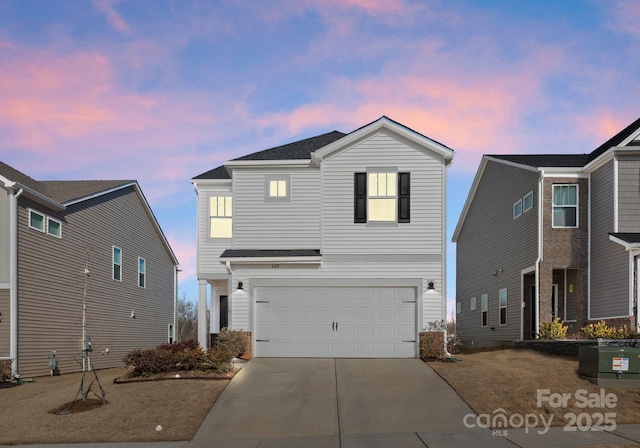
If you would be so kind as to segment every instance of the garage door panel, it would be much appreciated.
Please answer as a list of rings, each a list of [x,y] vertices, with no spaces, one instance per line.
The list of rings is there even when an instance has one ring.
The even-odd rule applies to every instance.
[[[410,288],[265,288],[255,288],[256,300],[256,339],[255,356],[263,357],[415,357],[416,345],[414,341],[416,337],[415,310],[415,290]]]

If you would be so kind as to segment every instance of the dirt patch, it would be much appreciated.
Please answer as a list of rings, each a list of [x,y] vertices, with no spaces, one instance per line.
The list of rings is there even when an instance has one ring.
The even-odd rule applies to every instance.
[[[89,411],[105,405],[108,403],[98,399],[92,398],[88,398],[83,400],[79,399],[66,403],[59,407],[50,411],[51,414],[58,415],[65,415]]]
[[[579,415],[586,412],[592,418],[597,413],[615,413],[616,424],[640,423],[640,389],[622,388],[602,388],[589,381],[578,376],[578,359],[551,355],[529,350],[508,349],[470,354],[458,354],[454,356],[462,362],[447,363],[435,362],[429,364],[442,378],[449,383],[470,407],[478,414],[495,415],[495,411],[502,409],[507,416],[517,414],[524,415],[529,414],[544,415],[547,420],[552,416],[552,426],[563,426],[569,424],[571,417],[565,418],[565,414],[572,413]],[[601,388],[605,394],[615,394],[617,404],[612,408],[607,407],[602,403],[590,402],[595,406],[578,407],[583,403],[576,395],[577,390],[585,390],[587,397],[601,396]],[[542,400],[538,408],[538,390],[548,389],[550,394],[571,394],[566,405],[552,406],[549,401]]]
[[[206,381],[187,379],[168,381],[151,381],[114,384],[114,379],[125,376],[125,368],[97,371],[106,394],[107,405],[96,407],[86,412],[73,412],[64,416],[48,413],[73,401],[80,385],[81,373],[50,377],[35,378],[30,382],[8,389],[0,389],[0,444],[17,444],[164,441],[186,441],[191,439],[210,409],[230,380]],[[158,424],[162,427],[162,431],[155,431]]]

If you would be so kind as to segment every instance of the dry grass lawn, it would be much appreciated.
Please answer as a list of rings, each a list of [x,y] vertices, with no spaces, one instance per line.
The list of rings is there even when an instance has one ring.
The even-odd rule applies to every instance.
[[[445,379],[477,414],[493,414],[496,409],[503,408],[508,416],[515,414],[545,414],[546,420],[553,414],[552,426],[563,426],[569,422],[564,417],[565,413],[573,412],[578,415],[585,412],[591,415],[598,412],[616,412],[615,420],[616,424],[640,423],[640,389],[620,388],[605,388],[605,394],[612,393],[617,396],[618,403],[615,408],[579,408],[574,405],[578,402],[575,396],[577,390],[584,389],[591,393],[599,394],[601,388],[587,380],[578,377],[578,359],[548,355],[530,350],[510,350],[504,350],[455,355],[461,362],[448,363],[430,362],[429,364],[441,377]],[[568,406],[555,408],[545,401],[541,409],[537,407],[537,389],[549,389],[551,393],[569,393]]]
[[[48,412],[73,400],[80,385],[81,374],[71,374],[53,377],[34,378],[34,382],[10,388],[0,389],[0,444],[18,444],[100,442],[161,441],[191,440],[206,415],[229,381],[225,380],[186,379],[120,384],[113,384],[114,378],[124,376],[125,368],[98,371],[98,376],[106,393],[107,405],[85,412],[62,415],[54,415]],[[160,431],[156,431],[157,424],[164,428]],[[98,390],[94,384],[92,390]]]

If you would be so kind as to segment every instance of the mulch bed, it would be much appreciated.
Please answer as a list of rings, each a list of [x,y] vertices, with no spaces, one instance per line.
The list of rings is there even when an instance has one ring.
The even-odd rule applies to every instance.
[[[169,380],[193,379],[204,380],[231,380],[240,369],[233,369],[235,370],[225,373],[202,372],[194,371],[187,371],[173,372],[161,375],[142,377],[126,378],[128,377],[116,377],[113,382],[116,384],[120,384],[140,382],[158,381]]]

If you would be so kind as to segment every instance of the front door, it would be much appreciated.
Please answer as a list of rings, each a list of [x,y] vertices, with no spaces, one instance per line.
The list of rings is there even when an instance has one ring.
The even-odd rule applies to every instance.
[[[530,338],[535,339],[537,335],[536,320],[537,316],[536,295],[536,289],[535,285],[531,285],[530,290]]]
[[[556,320],[559,316],[558,311],[558,285],[553,283],[552,288],[552,298],[551,302],[552,310],[551,309],[552,315],[552,320]]]
[[[228,327],[228,296],[224,295],[225,296],[220,296],[219,319],[219,327],[220,329]]]

